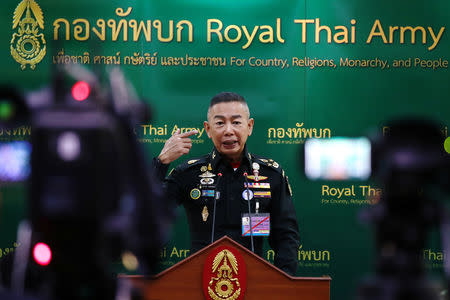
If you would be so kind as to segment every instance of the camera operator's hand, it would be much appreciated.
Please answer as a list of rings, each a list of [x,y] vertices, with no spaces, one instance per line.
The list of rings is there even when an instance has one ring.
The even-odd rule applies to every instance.
[[[177,130],[166,142],[158,157],[162,164],[169,164],[183,155],[189,153],[192,146],[192,142],[189,137],[199,132],[196,130],[185,132],[180,134],[180,129]]]

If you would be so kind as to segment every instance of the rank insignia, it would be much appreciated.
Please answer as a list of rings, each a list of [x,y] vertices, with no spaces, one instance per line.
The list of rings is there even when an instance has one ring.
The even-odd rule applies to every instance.
[[[193,160],[189,160],[188,163],[189,165],[194,163],[198,161],[200,159],[195,159]]]
[[[257,177],[253,175],[250,175],[246,177],[250,180],[257,181],[259,181],[265,180],[269,177],[265,176],[257,176]]]
[[[202,216],[203,221],[206,222],[209,215],[209,213],[207,207],[208,206],[204,206],[204,207],[201,214]]]
[[[249,188],[266,189],[270,189],[270,183],[262,183],[254,182],[250,182],[249,184],[248,182],[248,186]],[[247,183],[244,183],[244,187],[247,188]]]
[[[275,168],[279,168],[279,164],[272,159],[259,159],[268,165],[269,166],[273,166]]]
[[[190,197],[195,200],[199,198],[200,198],[201,194],[201,191],[199,189],[195,188],[193,189],[192,189],[190,193]]]
[[[215,193],[215,190],[202,190],[202,196],[207,197],[214,197]]]
[[[269,191],[255,191],[254,193],[254,197],[257,198],[270,198],[271,196],[271,192]]]

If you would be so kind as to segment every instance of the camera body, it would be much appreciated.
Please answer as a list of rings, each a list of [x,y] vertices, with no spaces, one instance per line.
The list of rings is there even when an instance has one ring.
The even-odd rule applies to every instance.
[[[442,247],[447,253],[450,248],[449,227],[449,218],[443,203],[433,197],[437,191],[442,194],[450,194],[450,155],[444,151],[444,136],[436,122],[419,119],[403,119],[388,123],[389,130],[384,133],[378,132],[366,138],[336,138],[329,140],[311,140],[305,142],[305,174],[311,180],[364,180],[371,178],[382,183],[383,193],[377,204],[362,211],[360,215],[361,219],[375,226],[376,252],[376,275],[363,282],[358,293],[358,300],[438,299],[438,294],[434,285],[426,279],[422,255],[431,228],[439,228],[442,235]],[[450,270],[445,269],[446,279],[450,286]]]
[[[143,151],[137,141],[133,127],[140,122],[149,122],[149,109],[147,105],[135,98],[121,72],[116,69],[109,72],[109,86],[103,88],[96,82],[90,81],[92,92],[85,101],[75,101],[73,95],[61,83],[67,74],[57,76],[55,82],[48,88],[30,94],[27,98],[11,97],[6,93],[7,89],[0,90],[13,106],[20,102],[27,104],[30,109],[27,114],[15,115],[7,124],[13,124],[17,121],[30,123],[32,128],[31,143],[32,152],[27,152],[29,159],[29,177],[21,180],[28,183],[28,212],[29,234],[24,234],[19,227],[18,240],[23,246],[17,249],[11,277],[11,286],[25,286],[25,290],[37,296],[52,300],[69,299],[113,299],[118,287],[116,275],[112,265],[122,259],[124,253],[135,258],[138,263],[132,271],[147,274],[151,272],[159,256],[159,249],[166,240],[174,216],[171,204],[162,200],[162,186],[152,174]],[[51,249],[52,258],[48,264],[42,265],[35,259],[33,249],[38,243],[43,243]],[[31,102],[43,104],[31,106]],[[76,72],[76,68],[67,73]]]

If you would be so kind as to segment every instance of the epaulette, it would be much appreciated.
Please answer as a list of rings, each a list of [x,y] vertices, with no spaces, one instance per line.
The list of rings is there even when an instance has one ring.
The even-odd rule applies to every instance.
[[[281,173],[281,172],[285,173],[284,172],[281,167],[277,162],[272,159],[270,159],[253,155],[252,153],[251,155],[253,159],[251,160],[258,163],[259,163],[272,168],[272,169],[276,170]]]
[[[176,169],[181,170],[185,170],[198,165],[207,163],[208,155],[205,155],[203,156],[187,160],[180,164]]]
[[[265,158],[256,156],[252,154],[252,161],[268,166],[282,174],[283,179],[284,179],[290,196],[292,197],[292,189],[289,183],[288,175],[287,177],[285,173],[285,172],[277,162],[272,159]]]

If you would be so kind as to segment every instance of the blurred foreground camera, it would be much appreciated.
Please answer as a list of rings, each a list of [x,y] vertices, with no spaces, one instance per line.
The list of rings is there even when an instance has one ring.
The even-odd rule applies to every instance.
[[[373,138],[372,147],[372,164],[374,178],[382,182],[384,191],[379,203],[371,209],[363,212],[362,217],[367,221],[375,225],[376,247],[376,274],[364,282],[359,291],[358,299],[366,300],[387,299],[440,299],[439,287],[427,278],[423,261],[423,253],[429,233],[434,228],[439,228],[441,235],[441,243],[444,253],[448,253],[450,246],[449,216],[443,199],[448,198],[450,177],[450,156],[444,149],[444,137],[438,124],[423,120],[401,120],[390,123],[388,135],[378,135]],[[446,263],[444,267],[447,283],[450,284],[450,273],[448,267],[448,257],[445,257]]]
[[[361,219],[375,226],[376,246],[376,274],[364,281],[358,292],[358,300],[434,300],[443,299],[449,288],[440,295],[436,286],[426,278],[423,260],[423,251],[430,231],[434,228],[438,228],[441,235],[441,243],[445,256],[444,271],[448,285],[450,285],[450,266],[448,254],[450,247],[450,220],[444,199],[448,199],[450,192],[450,155],[444,151],[444,138],[439,125],[434,122],[418,119],[393,121],[388,125],[389,131],[384,135],[380,133],[369,137],[351,138],[338,137],[327,140],[306,140],[304,150],[305,175],[311,180],[363,180],[371,178],[382,183],[383,193],[377,204],[361,212]]]
[[[21,245],[15,252],[10,284],[14,292],[20,293],[24,290],[44,299],[113,299],[120,289],[111,266],[113,261],[126,260],[134,262],[126,264],[130,270],[145,274],[151,272],[159,254],[159,248],[165,241],[172,215],[171,209],[166,201],[162,201],[162,191],[147,167],[145,157],[134,135],[134,126],[141,122],[149,122],[149,109],[135,95],[119,69],[111,69],[108,73],[109,85],[104,89],[93,74],[75,65],[68,65],[64,71],[58,73],[52,86],[31,95],[28,103],[34,103],[30,116],[32,130],[31,175],[29,179],[29,220],[22,222],[18,232],[18,241]],[[75,82],[70,90],[66,84],[66,77]]]

